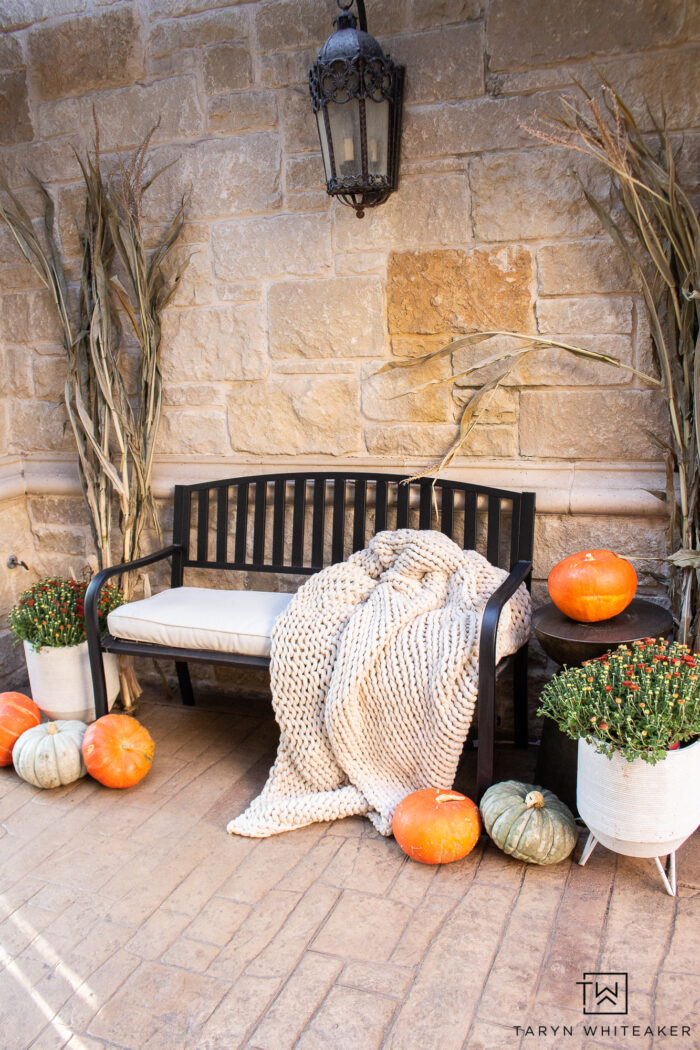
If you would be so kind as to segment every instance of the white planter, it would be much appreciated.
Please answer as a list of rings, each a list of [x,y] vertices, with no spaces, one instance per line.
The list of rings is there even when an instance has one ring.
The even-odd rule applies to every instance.
[[[623,855],[639,857],[662,857],[674,853],[700,824],[700,740],[690,746],[668,752],[665,758],[653,766],[639,759],[629,762],[616,753],[611,759],[598,753],[584,740],[578,740],[578,757],[577,803],[579,812],[595,839],[608,848]]]
[[[44,714],[53,719],[75,720],[90,722],[95,719],[94,699],[88,652],[87,640],[75,646],[35,648],[24,640],[25,657],[33,700]],[[104,665],[109,709],[111,709],[119,691],[118,657],[113,654],[104,654]]]

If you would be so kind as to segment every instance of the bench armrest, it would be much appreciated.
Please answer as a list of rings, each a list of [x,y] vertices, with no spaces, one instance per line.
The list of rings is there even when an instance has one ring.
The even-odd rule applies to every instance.
[[[100,571],[91,580],[86,592],[84,603],[84,611],[86,631],[88,641],[99,642],[99,619],[98,614],[100,591],[109,578],[149,565],[183,551],[181,545],[173,544],[151,554],[127,563],[111,566]]]
[[[495,666],[497,632],[501,613],[506,603],[530,574],[532,569],[532,562],[523,560],[516,563],[507,578],[490,597],[486,605],[483,616],[480,639],[479,661],[480,667]]]

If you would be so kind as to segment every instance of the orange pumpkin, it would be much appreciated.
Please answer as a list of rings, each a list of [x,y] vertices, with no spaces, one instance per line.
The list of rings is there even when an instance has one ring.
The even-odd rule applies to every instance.
[[[463,858],[474,848],[480,835],[481,825],[478,807],[471,799],[456,791],[427,788],[415,792],[404,798],[395,811],[392,823],[392,831],[401,849],[412,859],[428,864],[448,863]]]
[[[551,571],[548,578],[548,588],[551,599],[558,609],[573,620],[586,623],[601,621],[616,616],[630,604],[637,590],[637,575],[630,562],[608,550],[588,550],[573,554],[558,563]]]
[[[38,725],[41,720],[41,712],[32,699],[23,694],[16,692],[5,692],[0,694],[0,766],[7,766],[12,764],[12,753],[15,742],[26,730]]]
[[[135,719],[129,715],[109,714],[93,722],[86,731],[82,743],[82,753],[88,773],[105,786],[113,788],[126,788],[136,784],[149,772],[153,760],[155,745],[148,731]]]

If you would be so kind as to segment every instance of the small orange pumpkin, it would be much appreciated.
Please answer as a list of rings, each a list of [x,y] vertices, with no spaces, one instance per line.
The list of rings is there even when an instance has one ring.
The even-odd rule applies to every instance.
[[[481,824],[478,807],[471,799],[456,791],[428,788],[414,792],[403,799],[393,815],[392,831],[401,849],[412,859],[428,864],[448,863],[463,858],[473,849],[479,838]]]
[[[587,623],[609,619],[619,614],[630,604],[637,590],[637,575],[630,562],[608,550],[588,550],[573,554],[559,562],[551,571],[548,578],[548,588],[551,599],[558,609],[575,621]]]
[[[41,712],[32,699],[23,694],[16,692],[5,692],[0,694],[0,766],[8,766],[12,764],[12,751],[17,740],[26,730],[38,725],[41,720]]]
[[[120,714],[109,714],[93,722],[86,731],[82,743],[82,753],[87,771],[93,778],[109,788],[126,788],[137,784],[150,770],[154,755],[155,745],[148,731],[133,717]]]

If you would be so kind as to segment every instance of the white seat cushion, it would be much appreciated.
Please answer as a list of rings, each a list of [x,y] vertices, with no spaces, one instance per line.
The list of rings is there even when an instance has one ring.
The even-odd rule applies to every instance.
[[[272,626],[277,616],[287,607],[293,595],[286,593],[181,587],[161,592],[147,599],[126,604],[108,614],[108,631],[113,637],[184,648],[213,650],[266,657],[270,654]]]

